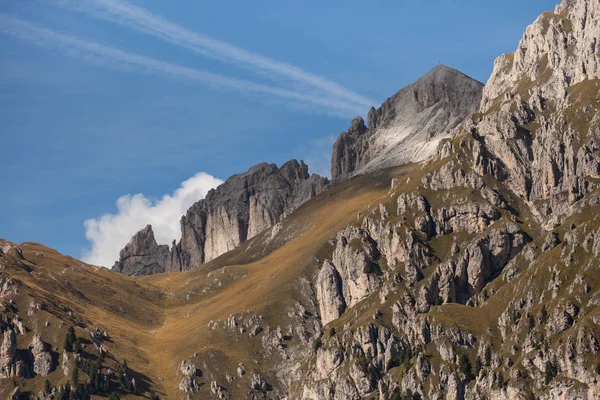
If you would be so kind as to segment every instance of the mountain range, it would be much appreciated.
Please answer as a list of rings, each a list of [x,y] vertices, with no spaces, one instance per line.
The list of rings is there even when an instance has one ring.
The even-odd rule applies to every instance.
[[[253,399],[600,399],[600,60],[600,2],[596,0],[563,0],[554,11],[542,14],[526,30],[515,52],[499,56],[486,86],[442,64],[368,112],[367,123],[357,116],[332,146],[331,180],[309,172],[307,164],[293,160],[279,166],[263,163],[231,178],[190,207],[181,220],[181,241],[159,246],[149,225],[135,235],[122,251],[112,270],[92,266],[37,243],[0,240],[0,396],[11,399],[24,398],[53,399],[105,396],[128,398]]]

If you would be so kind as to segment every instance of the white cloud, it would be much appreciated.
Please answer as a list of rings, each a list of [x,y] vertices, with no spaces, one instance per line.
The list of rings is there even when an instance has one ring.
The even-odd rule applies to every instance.
[[[205,173],[201,172],[183,182],[180,187],[171,195],[164,195],[160,200],[154,201],[141,193],[133,195],[129,194],[121,196],[116,202],[117,214],[105,214],[98,218],[88,219],[84,223],[86,237],[91,244],[91,248],[85,252],[83,260],[89,264],[111,267],[118,258],[120,250],[128,243],[132,236],[148,224],[152,225],[158,244],[170,244],[174,239],[178,240],[181,236],[180,227],[180,218],[193,203],[203,198],[209,190],[221,184],[221,180]]]
[[[79,38],[75,36],[60,33],[11,16],[7,14],[0,13],[0,32],[31,42],[44,47],[57,47],[71,56],[85,60],[104,67],[130,72],[134,71],[139,73],[159,75],[165,75],[170,77],[203,84],[222,89],[261,94],[283,99],[295,104],[318,106],[315,110],[329,113],[333,110],[338,111],[332,115],[356,116],[360,107],[343,99],[331,97],[326,94],[309,92],[304,93],[245,80],[238,79],[187,67],[140,55]]]

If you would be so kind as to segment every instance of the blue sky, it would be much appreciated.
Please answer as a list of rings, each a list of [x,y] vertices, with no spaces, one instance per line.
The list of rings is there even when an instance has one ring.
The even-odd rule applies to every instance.
[[[127,17],[111,8],[115,0],[8,0],[0,3],[0,121],[2,188],[0,195],[0,236],[14,242],[35,241],[80,258],[88,248],[83,221],[117,211],[115,202],[121,195],[143,193],[150,202],[176,190],[187,179],[201,171],[222,179],[263,161],[280,164],[292,158],[304,159],[319,172],[326,172],[332,139],[348,127],[353,115],[366,115],[369,103],[376,105],[441,62],[484,82],[490,75],[496,55],[514,50],[526,26],[542,12],[553,9],[556,1],[543,0],[490,2],[474,1],[288,1],[218,2],[146,0],[123,3],[137,11]],[[216,40],[215,48],[200,48],[198,40]],[[276,61],[286,63],[282,74]],[[314,77],[323,77],[322,86]]]

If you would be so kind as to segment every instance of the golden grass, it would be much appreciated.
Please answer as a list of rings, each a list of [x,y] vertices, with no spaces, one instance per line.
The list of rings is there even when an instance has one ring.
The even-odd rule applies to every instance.
[[[382,172],[376,176],[358,177],[349,182],[339,185],[308,202],[283,221],[284,230],[296,233],[293,238],[264,256],[252,260],[248,259],[253,243],[265,239],[262,234],[237,249],[192,271],[133,278],[90,266],[36,243],[25,243],[21,245],[27,263],[33,270],[33,274],[14,266],[8,271],[10,276],[23,282],[28,288],[28,297],[40,297],[43,301],[67,305],[76,316],[82,316],[82,325],[106,328],[113,340],[106,345],[110,353],[120,356],[126,355],[129,367],[152,380],[152,390],[172,398],[179,397],[177,368],[182,359],[191,358],[194,353],[207,354],[221,354],[216,359],[226,367],[258,357],[254,342],[261,338],[250,339],[247,335],[243,346],[231,346],[236,339],[218,331],[211,331],[207,325],[211,320],[224,321],[230,315],[252,310],[261,315],[272,325],[282,322],[289,307],[294,300],[295,282],[304,275],[316,272],[313,256],[323,251],[323,244],[345,226],[353,222],[358,214],[387,195],[392,177],[404,174],[413,167],[403,167]],[[47,330],[57,330],[53,337],[43,338],[61,348],[67,325],[59,330],[58,321]],[[50,377],[53,384],[66,383],[68,379],[59,368]],[[201,289],[213,284],[215,278],[221,279],[223,287],[202,293]],[[40,390],[44,380],[28,380],[26,389]],[[77,329],[78,336],[89,336],[83,329]],[[27,305],[22,304],[19,314],[25,314]]]

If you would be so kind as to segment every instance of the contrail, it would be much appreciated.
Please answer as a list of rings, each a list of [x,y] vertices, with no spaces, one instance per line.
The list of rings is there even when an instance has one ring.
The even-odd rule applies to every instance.
[[[140,7],[131,4],[123,0],[45,0],[60,6],[86,12],[96,17],[111,21],[159,38],[171,43],[188,49],[204,56],[235,64],[271,74],[276,74],[280,77],[303,84],[366,109],[376,103],[359,94],[325,78],[305,71],[298,67],[263,56],[243,49],[228,43],[214,39],[208,36],[196,33],[169,21]]]
[[[0,12],[0,32],[31,42],[44,47],[57,47],[72,56],[78,57],[109,68],[121,70],[142,72],[148,74],[159,74],[198,82],[215,87],[246,92],[251,92],[275,96],[299,102],[315,104],[326,108],[331,107],[347,115],[356,115],[358,106],[336,99],[325,98],[321,95],[315,95],[305,94],[248,81],[228,77],[221,75],[166,62],[152,58],[136,54],[54,31]]]

